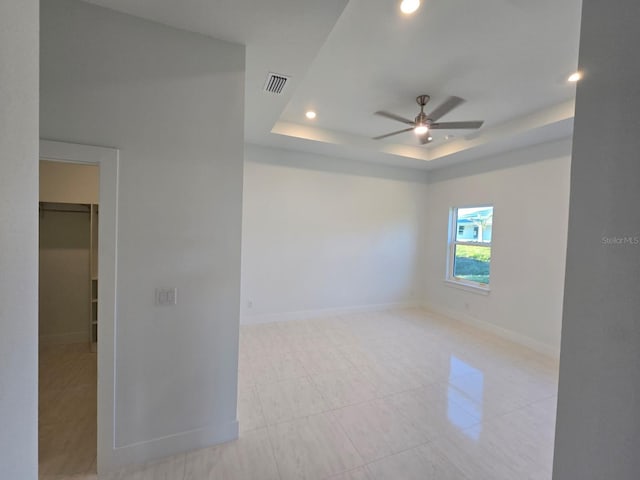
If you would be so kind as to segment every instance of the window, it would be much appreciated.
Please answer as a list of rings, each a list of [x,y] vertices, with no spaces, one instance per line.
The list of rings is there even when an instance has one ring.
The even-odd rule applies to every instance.
[[[488,289],[490,276],[491,244],[492,238],[493,206],[477,206],[475,207],[456,207],[451,209],[448,268],[447,279],[460,284]]]

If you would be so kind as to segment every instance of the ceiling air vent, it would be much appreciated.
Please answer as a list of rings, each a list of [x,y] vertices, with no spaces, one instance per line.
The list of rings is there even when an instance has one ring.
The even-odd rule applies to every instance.
[[[283,75],[270,72],[267,77],[264,88],[265,91],[271,93],[278,95],[281,94],[290,77]]]

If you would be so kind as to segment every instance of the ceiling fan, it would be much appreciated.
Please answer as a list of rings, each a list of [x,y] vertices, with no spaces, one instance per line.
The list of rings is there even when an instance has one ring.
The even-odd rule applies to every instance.
[[[464,99],[455,96],[451,96],[429,114],[424,113],[424,108],[430,99],[430,95],[421,95],[416,98],[417,103],[420,107],[420,113],[412,120],[400,116],[386,111],[378,111],[374,114],[388,118],[410,125],[408,128],[372,138],[378,140],[402,133],[414,131],[418,138],[421,144],[425,144],[430,143],[433,139],[430,133],[431,130],[442,129],[479,129],[482,125],[484,121],[437,122],[437,120],[464,102]]]

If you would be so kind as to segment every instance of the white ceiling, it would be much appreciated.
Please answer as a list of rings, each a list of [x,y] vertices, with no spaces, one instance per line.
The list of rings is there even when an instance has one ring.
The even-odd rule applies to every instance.
[[[421,8],[411,17],[399,13],[399,0],[300,0],[88,0],[96,4],[166,24],[247,45],[247,69],[245,107],[245,137],[247,142],[418,168],[433,168],[571,135],[575,87],[565,80],[577,67],[581,0],[423,0]],[[414,97],[423,93],[431,96],[428,112],[450,95],[462,96],[467,102],[446,115],[441,121],[484,120],[484,125],[479,131],[440,131],[429,146],[419,146],[411,132],[374,142],[370,137],[401,129],[405,125],[372,114],[384,109],[412,119],[419,112]],[[267,72],[271,71],[293,76],[281,97],[262,92]],[[314,121],[307,120],[303,114],[310,107],[319,113]],[[446,134],[456,135],[445,141]]]

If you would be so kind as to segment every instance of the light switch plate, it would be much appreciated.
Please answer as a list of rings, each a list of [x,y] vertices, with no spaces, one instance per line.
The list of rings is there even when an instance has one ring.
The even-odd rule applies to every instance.
[[[171,288],[156,288],[155,293],[155,301],[156,305],[166,306],[171,305],[177,305],[177,288],[173,287]]]

